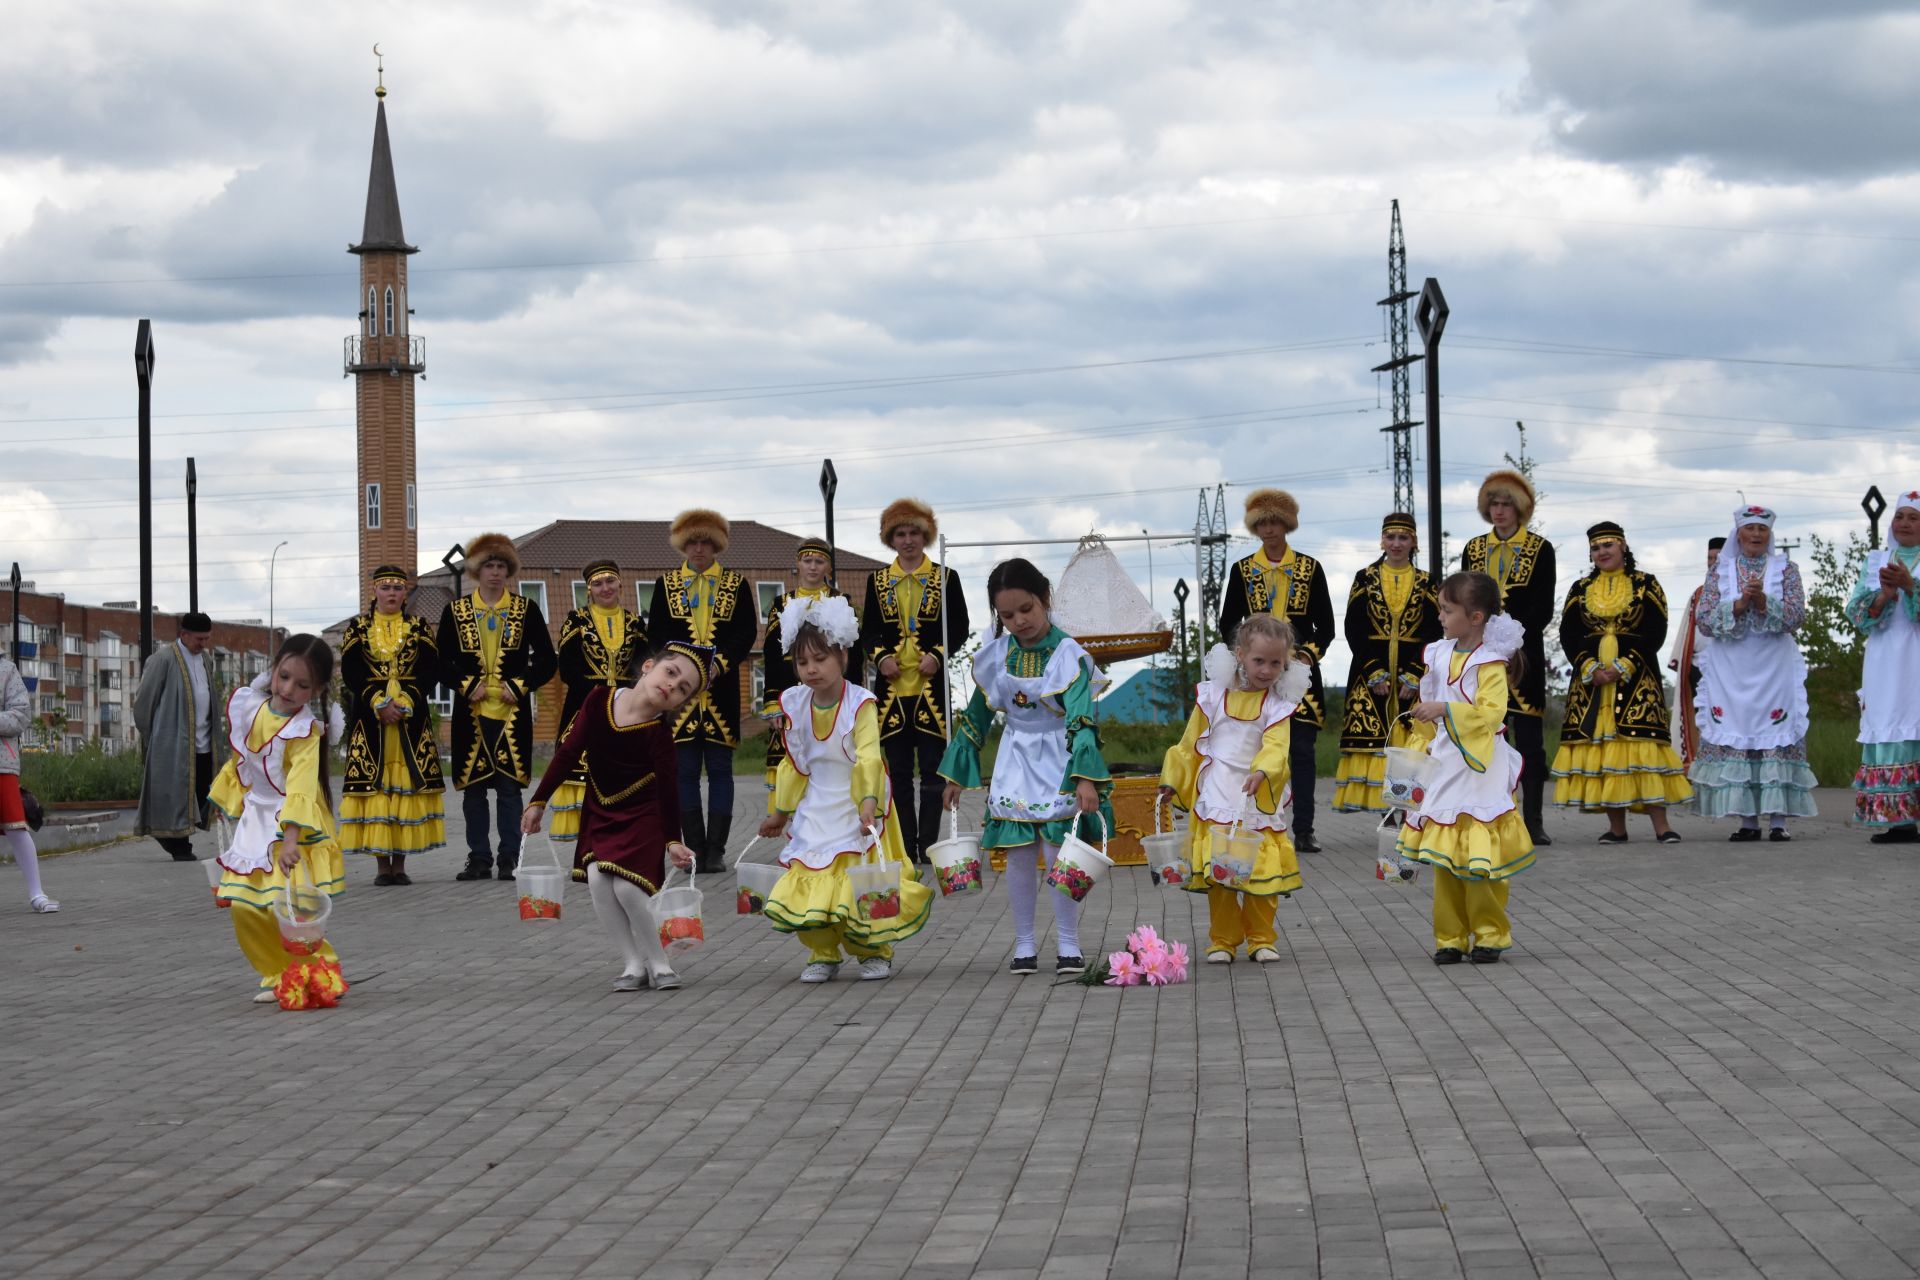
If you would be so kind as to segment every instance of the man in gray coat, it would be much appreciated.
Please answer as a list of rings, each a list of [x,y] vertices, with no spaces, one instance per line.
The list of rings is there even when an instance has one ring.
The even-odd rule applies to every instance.
[[[177,861],[196,861],[190,839],[193,828],[206,829],[207,798],[216,766],[225,755],[225,736],[204,656],[211,640],[212,622],[206,614],[191,612],[182,616],[177,641],[158,648],[146,663],[134,700],[134,720],[144,749],[143,780],[136,832],[152,836]]]

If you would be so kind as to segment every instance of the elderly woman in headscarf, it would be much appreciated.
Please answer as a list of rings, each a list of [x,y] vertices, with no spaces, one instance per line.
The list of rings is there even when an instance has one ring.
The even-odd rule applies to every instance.
[[[1561,616],[1560,641],[1572,667],[1559,748],[1553,764],[1557,804],[1607,814],[1609,829],[1598,838],[1601,844],[1626,843],[1628,811],[1648,813],[1658,843],[1678,843],[1682,837],[1668,825],[1667,808],[1692,796],[1683,766],[1670,741],[1670,723],[1659,659],[1669,626],[1668,604],[1657,578],[1637,569],[1621,526],[1604,521],[1587,530],[1592,570],[1571,587]]]
[[[1889,546],[1869,552],[1845,608],[1847,617],[1866,638],[1862,682],[1859,690],[1861,763],[1854,780],[1857,825],[1880,829],[1871,839],[1876,844],[1920,843],[1920,695],[1920,592],[1916,592],[1915,569],[1920,560],[1920,489],[1895,498]]]
[[[1774,511],[1759,505],[1736,510],[1733,532],[1698,600],[1695,619],[1713,641],[1702,659],[1702,681],[1695,700],[1701,716],[1701,747],[1688,776],[1695,789],[1694,811],[1706,817],[1738,817],[1741,824],[1729,839],[1738,843],[1761,840],[1761,817],[1768,818],[1773,842],[1790,840],[1786,818],[1817,814],[1812,792],[1816,778],[1807,763],[1805,741],[1809,720],[1805,662],[1794,636],[1805,619],[1805,599],[1798,568],[1773,546]]]

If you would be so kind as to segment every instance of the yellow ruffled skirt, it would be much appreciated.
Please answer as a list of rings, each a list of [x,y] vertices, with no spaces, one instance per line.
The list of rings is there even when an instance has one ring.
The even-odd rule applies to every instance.
[[[340,846],[348,853],[386,857],[424,853],[444,846],[444,792],[415,792],[398,726],[388,725],[385,732],[384,761],[379,791],[365,795],[343,795],[339,807]]]
[[[915,868],[908,862],[894,862],[901,870],[897,901],[857,902],[848,871],[864,862],[860,852],[841,853],[829,870],[813,870],[796,861],[788,867],[767,898],[762,914],[777,931],[795,933],[838,927],[848,939],[868,947],[886,946],[912,936],[923,928],[929,918],[933,891],[915,877]]]
[[[585,783],[578,780],[568,780],[556,788],[547,807],[547,812],[550,822],[548,834],[550,839],[557,842],[574,842],[578,840],[585,795]]]
[[[1381,749],[1342,752],[1337,768],[1333,806],[1336,812],[1380,812],[1387,807],[1382,797],[1385,755]]]
[[[1639,812],[1648,808],[1681,804],[1692,798],[1693,790],[1679,756],[1669,741],[1614,738],[1601,742],[1565,743],[1558,749],[1550,772],[1556,781],[1555,804],[1590,811],[1624,809]]]
[[[1535,860],[1535,849],[1520,812],[1512,809],[1491,822],[1483,822],[1462,814],[1452,826],[1429,821],[1417,827],[1410,822],[1402,827],[1396,850],[1401,856],[1450,871],[1459,878],[1473,880],[1504,880],[1529,868]]]
[[[1296,852],[1288,832],[1261,830],[1249,832],[1261,838],[1249,876],[1237,883],[1216,879],[1212,873],[1212,835],[1216,832],[1224,833],[1232,829],[1232,824],[1217,824],[1196,818],[1191,821],[1187,855],[1189,874],[1183,889],[1203,894],[1216,887],[1261,897],[1290,894],[1303,888]]]

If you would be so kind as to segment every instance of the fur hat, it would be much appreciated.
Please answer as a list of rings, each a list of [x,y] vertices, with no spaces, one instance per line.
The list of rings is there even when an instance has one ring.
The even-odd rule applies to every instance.
[[[702,508],[692,508],[681,512],[674,518],[669,531],[669,542],[675,551],[684,554],[687,543],[697,537],[706,539],[713,543],[716,555],[724,552],[728,546],[730,527],[726,518],[716,511]]]
[[[882,512],[879,525],[880,539],[883,545],[891,546],[891,533],[903,526],[916,527],[922,532],[927,542],[932,543],[938,538],[938,527],[933,510],[922,501],[912,498],[900,498],[889,504]]]
[[[473,539],[466,547],[466,566],[475,573],[490,559],[502,559],[509,565],[509,576],[518,574],[521,562],[513,542],[507,535],[496,532],[485,532]]]
[[[1256,526],[1265,520],[1277,519],[1284,523],[1289,534],[1297,530],[1299,521],[1298,503],[1290,494],[1280,489],[1264,488],[1249,493],[1245,500],[1245,524],[1249,532],[1257,532]]]
[[[1534,489],[1524,476],[1514,470],[1499,470],[1488,475],[1483,481],[1478,492],[1477,507],[1481,518],[1491,521],[1489,510],[1490,496],[1496,491],[1505,491],[1510,497],[1517,512],[1520,526],[1525,527],[1530,523],[1535,508],[1536,498]]]

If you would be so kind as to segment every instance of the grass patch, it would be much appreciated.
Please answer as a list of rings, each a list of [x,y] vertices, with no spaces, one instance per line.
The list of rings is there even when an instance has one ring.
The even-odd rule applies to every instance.
[[[23,754],[21,781],[43,804],[138,800],[142,784],[143,756],[137,750],[109,755],[94,744],[72,754],[29,752]]]

